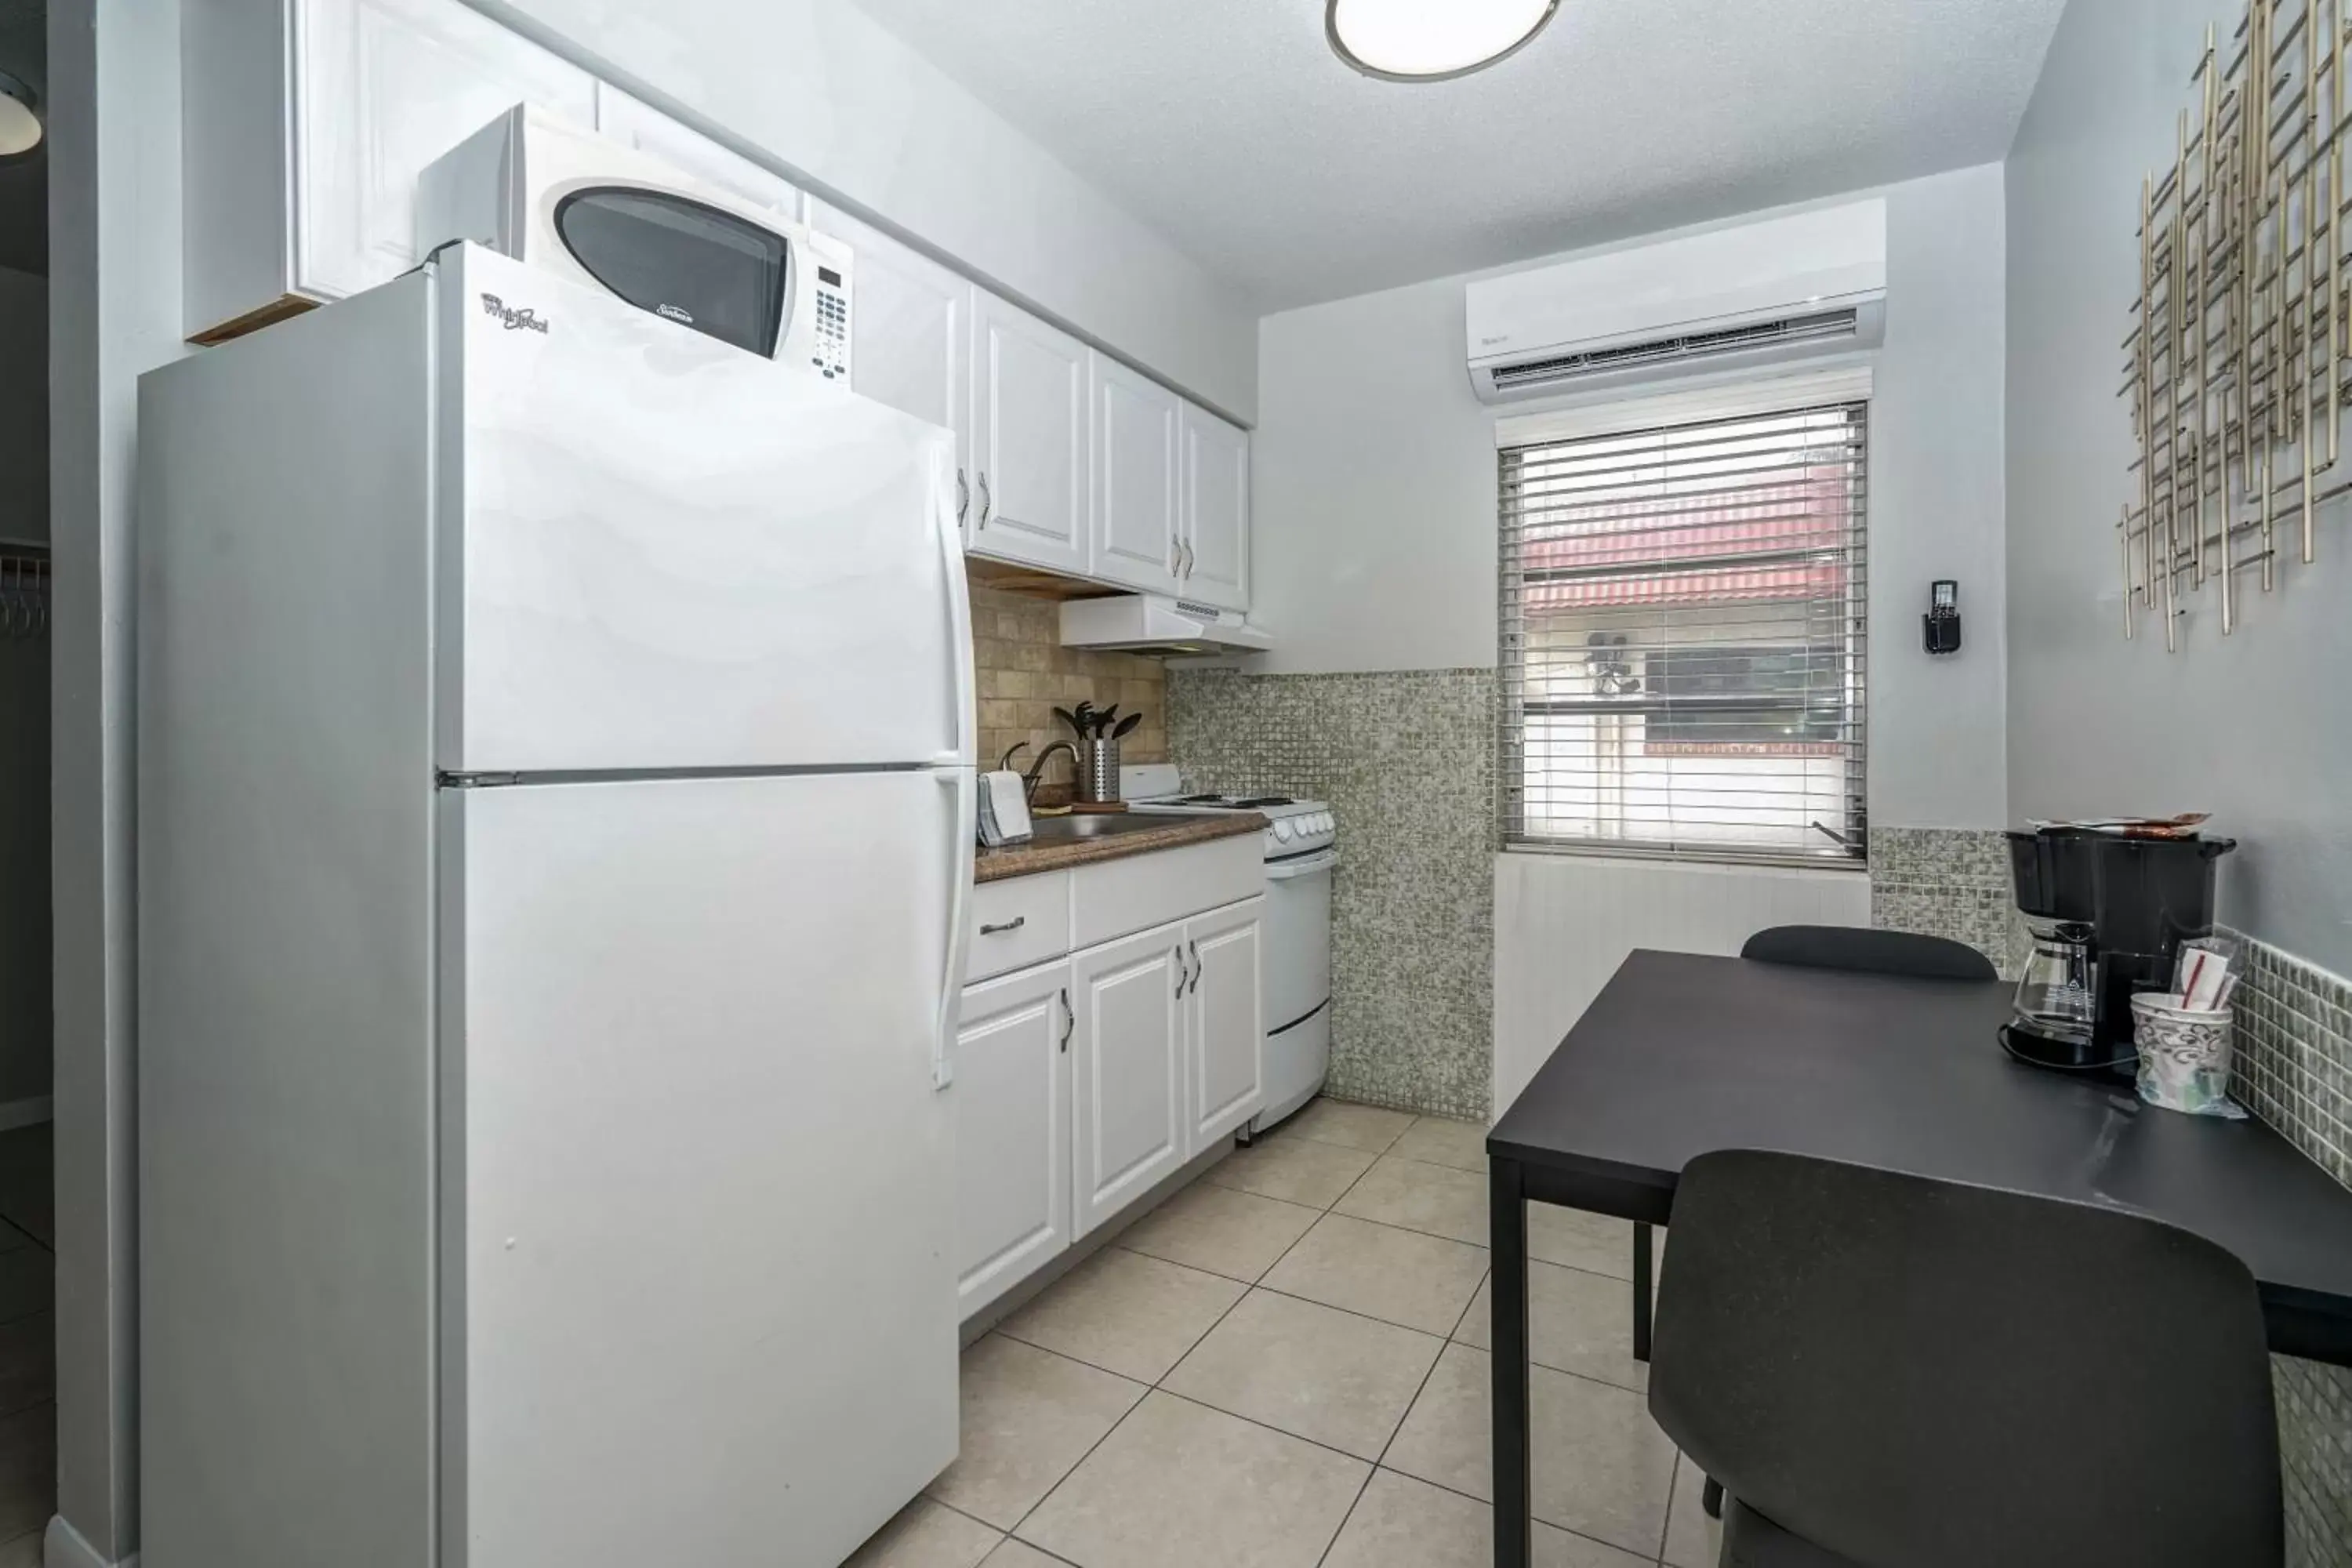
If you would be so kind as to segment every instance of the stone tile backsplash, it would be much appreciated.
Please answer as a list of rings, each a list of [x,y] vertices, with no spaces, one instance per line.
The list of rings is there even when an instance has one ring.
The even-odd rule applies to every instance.
[[[1192,788],[1296,794],[1329,802],[1338,819],[1339,862],[1334,886],[1333,1049],[1328,1091],[1342,1099],[1484,1121],[1489,1111],[1492,1043],[1492,856],[1496,847],[1494,781],[1496,681],[1487,669],[1276,676],[1179,668],[1169,675],[1170,740]]]
[[[2017,915],[2005,837],[1999,831],[1874,826],[1869,833],[1868,858],[1874,927],[1947,937],[1973,946],[1992,959],[2003,978],[2013,978],[2021,972],[2026,950],[2023,928]]]
[[[1058,638],[1058,602],[974,584],[971,595],[977,672],[979,764],[989,769],[1017,742],[1031,748],[1019,761],[1024,768],[1051,742],[1071,739],[1070,731],[1053,717],[1054,707],[1073,708],[1080,700],[1144,714],[1142,724],[1121,743],[1123,763],[1168,761],[1164,662],[1139,656],[1063,648]],[[1056,785],[1075,782],[1066,758],[1057,758],[1045,778]]]
[[[2243,975],[2233,1003],[2236,1027],[2232,1095],[2339,1181],[2352,1187],[2352,983],[2241,933],[2226,932],[2241,942]],[[2289,1568],[2352,1568],[2352,1370],[2283,1357],[2272,1358],[2280,1434]]]

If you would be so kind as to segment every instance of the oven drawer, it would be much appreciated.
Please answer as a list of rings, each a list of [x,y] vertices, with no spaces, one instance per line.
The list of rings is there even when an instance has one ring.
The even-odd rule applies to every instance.
[[[1327,850],[1267,866],[1265,931],[1264,1023],[1270,1032],[1294,1025],[1329,1000],[1331,981],[1331,902],[1336,854]]]
[[[1071,872],[1064,869],[983,883],[974,887],[967,916],[970,925],[965,980],[969,984],[1070,952]]]

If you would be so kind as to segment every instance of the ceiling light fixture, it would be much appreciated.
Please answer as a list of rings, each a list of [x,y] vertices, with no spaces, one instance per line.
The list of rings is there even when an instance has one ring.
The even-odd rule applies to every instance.
[[[37,95],[27,84],[4,72],[0,72],[0,163],[10,162],[29,154],[40,144],[44,132]]]
[[[1459,78],[1496,63],[1528,45],[1542,29],[1559,5],[1559,0],[1327,0],[1327,36],[1333,49],[1347,65],[1370,77],[1396,81],[1435,81]]]

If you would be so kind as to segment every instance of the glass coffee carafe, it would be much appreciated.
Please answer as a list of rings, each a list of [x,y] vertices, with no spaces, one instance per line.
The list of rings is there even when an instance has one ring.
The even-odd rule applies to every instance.
[[[2015,1026],[2050,1040],[2086,1046],[2092,1041],[2095,1026],[2095,930],[2088,922],[2029,916],[2024,920],[2032,940],[2032,950],[2018,986],[2014,1006]]]

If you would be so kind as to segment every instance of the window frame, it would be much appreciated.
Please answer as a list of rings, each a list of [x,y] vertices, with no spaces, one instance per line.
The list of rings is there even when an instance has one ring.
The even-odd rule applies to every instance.
[[[1665,862],[1866,872],[1868,868],[1868,493],[1875,410],[1868,366],[1855,364],[1784,378],[1595,405],[1570,405],[1496,421],[1498,574],[1496,826],[1502,851]],[[1839,557],[1845,608],[1835,647],[1847,667],[1851,695],[1840,699],[1841,725],[1850,739],[1827,743],[1847,769],[1843,819],[1831,824],[1842,837],[1815,850],[1701,840],[1567,837],[1527,833],[1528,673],[1523,521],[1515,518],[1507,480],[1514,456],[1530,448],[1675,430],[1742,419],[1852,409],[1861,426],[1848,533]],[[1726,742],[1686,753],[1671,739],[1657,755],[1821,757],[1820,742],[1790,742],[1784,748]],[[1756,711],[1801,711],[1808,704],[1799,698],[1755,703]],[[1706,557],[1696,554],[1656,563],[1667,569],[1701,569]],[[1713,645],[1751,655],[1774,650],[1771,645]]]

